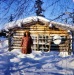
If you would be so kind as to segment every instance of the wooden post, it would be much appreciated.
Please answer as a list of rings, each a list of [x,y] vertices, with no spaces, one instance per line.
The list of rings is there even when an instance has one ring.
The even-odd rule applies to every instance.
[[[69,34],[68,37],[68,44],[67,42],[68,46],[68,53],[70,56],[72,51],[71,48],[71,44],[72,44],[71,40],[71,36],[70,35],[72,34]]]
[[[72,31],[72,51],[74,55],[74,31]]]
[[[11,51],[11,31],[9,31],[8,36],[8,47],[9,49],[7,50]]]

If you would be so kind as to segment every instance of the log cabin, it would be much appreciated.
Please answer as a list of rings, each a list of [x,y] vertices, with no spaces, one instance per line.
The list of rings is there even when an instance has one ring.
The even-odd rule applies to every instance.
[[[65,25],[64,23],[64,25],[61,23],[59,23],[47,20],[46,18],[38,16],[33,16],[35,17],[29,17],[25,19],[21,20],[19,20],[15,23],[13,22],[9,23],[6,25],[6,29],[8,29],[9,33],[9,38],[8,36],[9,42],[9,51],[12,49],[21,49],[21,44],[20,46],[21,42],[21,38],[22,38],[25,31],[28,30],[30,33],[33,40],[33,43],[32,50],[40,51],[38,50],[43,51],[53,51],[51,50],[56,51],[57,51],[61,52],[59,51],[65,52],[69,52],[67,53],[71,54],[72,48],[72,36],[71,32],[68,28],[64,27]]]

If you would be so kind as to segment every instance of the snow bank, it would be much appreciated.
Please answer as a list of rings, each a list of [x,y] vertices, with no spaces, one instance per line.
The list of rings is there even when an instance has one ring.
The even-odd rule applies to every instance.
[[[73,72],[74,74],[74,56],[67,56],[67,54],[64,54],[64,52],[59,54],[59,52],[55,51],[46,52],[42,51],[32,51],[32,53],[30,54],[22,54],[20,49],[14,49],[10,52],[5,53],[7,52],[5,50],[7,49],[2,48],[2,49],[0,52],[1,54],[0,57],[0,74],[3,75],[74,75]],[[7,40],[1,43],[1,45],[2,47],[8,46],[7,45]],[[3,46],[2,44],[5,44],[6,42],[6,45]],[[3,52],[1,53],[4,49],[4,52],[3,54]],[[66,55],[66,57],[64,56]]]

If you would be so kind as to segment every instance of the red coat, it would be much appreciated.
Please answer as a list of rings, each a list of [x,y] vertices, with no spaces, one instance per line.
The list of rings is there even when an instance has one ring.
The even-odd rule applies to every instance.
[[[22,40],[21,44],[22,48],[22,50],[21,50],[23,54],[30,54],[32,52],[31,47],[31,46],[33,43],[32,38],[27,36],[28,37],[23,37]]]

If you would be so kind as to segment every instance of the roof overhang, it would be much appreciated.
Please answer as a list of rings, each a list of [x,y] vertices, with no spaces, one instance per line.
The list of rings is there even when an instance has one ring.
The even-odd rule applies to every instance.
[[[21,27],[23,25],[21,24],[28,25],[31,23],[35,23],[40,22],[41,23],[50,25],[51,24],[57,27],[58,29],[60,27],[67,30],[71,30],[74,31],[74,26],[66,24],[59,23],[57,22],[51,21],[43,17],[39,16],[34,16],[30,17],[19,20],[7,23],[8,24],[5,24],[3,29],[8,30],[15,27]]]

